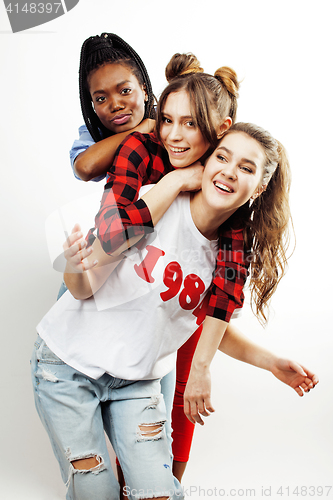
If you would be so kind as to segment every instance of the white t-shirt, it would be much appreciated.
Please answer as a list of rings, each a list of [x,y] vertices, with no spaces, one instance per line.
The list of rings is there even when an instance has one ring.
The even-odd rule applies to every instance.
[[[181,193],[156,226],[154,232],[146,236],[139,247],[134,247],[126,253],[126,257],[108,278],[106,282],[94,296],[85,300],[75,300],[68,290],[44,317],[37,327],[37,331],[54,353],[72,367],[95,379],[106,373],[118,378],[133,380],[161,378],[174,368],[177,351],[196,330],[205,317],[205,310],[202,306],[202,302],[212,281],[219,241],[208,241],[198,230],[193,222],[190,210],[190,193]],[[141,189],[140,194],[152,188],[151,184]]]

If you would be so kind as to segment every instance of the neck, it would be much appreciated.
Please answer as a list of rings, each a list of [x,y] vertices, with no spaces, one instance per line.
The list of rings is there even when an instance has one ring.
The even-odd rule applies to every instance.
[[[215,210],[211,207],[209,207],[203,198],[201,190],[192,194],[191,197],[190,208],[193,221],[198,230],[209,240],[217,239],[219,231],[219,227],[230,217],[235,210],[225,213],[221,212],[221,210]]]

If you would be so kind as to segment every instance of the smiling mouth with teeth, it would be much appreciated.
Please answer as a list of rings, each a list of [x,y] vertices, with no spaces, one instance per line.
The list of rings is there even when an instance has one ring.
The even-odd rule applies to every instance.
[[[175,153],[179,153],[184,152],[190,149],[188,148],[178,148],[169,146],[170,150]]]
[[[234,191],[234,190],[227,186],[223,184],[216,181],[215,180],[214,184],[217,188],[224,192],[233,193]]]

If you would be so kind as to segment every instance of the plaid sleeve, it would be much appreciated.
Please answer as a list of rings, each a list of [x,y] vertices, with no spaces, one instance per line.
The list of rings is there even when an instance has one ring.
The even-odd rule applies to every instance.
[[[230,230],[223,232],[220,236],[219,248],[216,265],[215,273],[211,287],[211,293],[207,311],[207,315],[229,322],[232,314],[235,309],[243,306],[244,298],[243,288],[248,274],[248,266],[244,250],[243,230]]]
[[[101,202],[100,209],[95,219],[95,225],[98,231],[97,235],[105,252],[111,254],[132,236],[146,234],[153,230],[153,225],[149,209],[143,200],[138,200],[139,191],[142,185],[157,182],[164,173],[164,165],[158,154],[160,146],[152,141],[154,147],[152,153],[148,135],[135,132],[127,137],[118,148],[114,161],[109,173]],[[94,240],[91,230],[87,237],[90,244]]]

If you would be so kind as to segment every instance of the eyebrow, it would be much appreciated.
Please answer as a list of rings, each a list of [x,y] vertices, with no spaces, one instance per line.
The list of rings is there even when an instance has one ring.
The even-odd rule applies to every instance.
[[[182,116],[181,115],[180,120],[184,120],[189,119],[193,121],[194,121],[193,117],[192,115],[188,115],[186,116]],[[163,110],[162,112],[162,115],[168,117],[173,117],[167,113],[166,114]]]
[[[125,80],[120,82],[115,86],[118,88],[124,85],[125,84],[131,84],[131,81],[129,80]],[[103,89],[99,89],[98,91],[98,89],[94,91],[92,95],[95,95],[97,93],[104,93],[105,95],[106,91]]]
[[[120,82],[117,84],[117,87],[123,86],[125,84],[129,84],[133,83],[129,80],[125,80]]]
[[[252,165],[257,169],[258,168],[256,163],[251,160],[250,160],[246,158],[242,158],[241,161],[247,163],[251,164]],[[233,156],[233,152],[227,148],[223,146],[221,146],[216,149],[218,150],[223,150],[225,151],[232,156]]]

